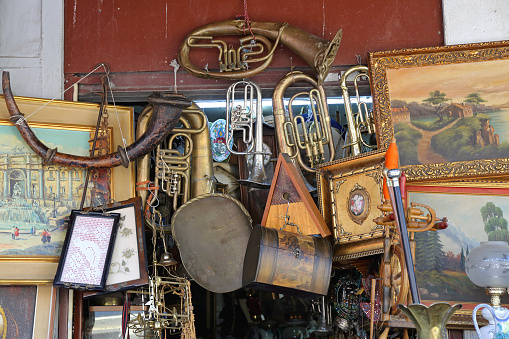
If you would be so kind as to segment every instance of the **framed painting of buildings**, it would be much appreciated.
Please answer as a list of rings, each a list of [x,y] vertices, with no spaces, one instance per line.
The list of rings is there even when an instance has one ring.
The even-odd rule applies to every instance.
[[[431,207],[437,214],[448,218],[448,227],[444,230],[421,232],[415,232],[416,249],[415,258],[415,269],[418,288],[422,303],[429,305],[436,302],[460,303],[464,306],[457,312],[471,315],[473,309],[478,303],[490,303],[489,297],[484,289],[473,284],[465,274],[465,257],[483,241],[488,241],[490,232],[497,232],[509,240],[509,233],[505,230],[492,229],[484,226],[491,224],[490,218],[499,218],[499,212],[490,216],[489,209],[501,211],[504,219],[509,215],[509,184],[505,188],[482,185],[473,182],[471,186],[465,185],[458,187],[442,183],[435,185],[406,185],[408,201],[421,203]],[[509,304],[509,298],[506,294],[502,299],[502,303]]]
[[[387,147],[394,135],[399,149],[401,164],[409,181],[458,178],[470,176],[495,175],[509,172],[509,101],[508,97],[509,59],[509,41],[495,42],[379,52],[369,53],[369,67],[379,147]]]
[[[64,221],[72,209],[79,208],[85,177],[85,170],[43,164],[42,160],[25,144],[17,130],[7,118],[9,117],[4,98],[0,95],[0,268],[3,272],[0,283],[48,283],[53,281],[66,232]],[[99,110],[99,104],[81,103],[30,98],[16,97],[16,101],[21,111],[27,116],[36,111],[27,121],[41,141],[56,148],[63,152],[88,156]],[[115,168],[101,176],[96,186],[96,199],[105,202],[110,198],[121,200],[128,199],[134,195],[134,167],[126,168]],[[133,108],[119,107],[108,107],[110,114],[109,134],[111,150],[115,144],[121,144],[122,133],[128,144],[133,142]]]

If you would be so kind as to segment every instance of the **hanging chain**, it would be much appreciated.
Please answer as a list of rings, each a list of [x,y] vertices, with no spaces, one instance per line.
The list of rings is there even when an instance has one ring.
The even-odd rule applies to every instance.
[[[109,151],[108,118],[108,114],[107,110],[108,100],[107,100],[109,85],[108,76],[110,72],[109,66],[105,64],[102,64],[105,70],[105,75],[101,76],[101,83],[102,87],[101,100],[98,119],[90,153],[91,157],[97,154],[107,154]],[[96,190],[98,189],[98,182],[100,171],[102,170],[106,171],[107,180],[109,178],[111,173],[111,169],[88,169],[84,186],[82,198],[80,206],[80,210],[82,210],[84,206],[91,174],[93,173],[93,180],[94,184],[91,193],[90,207],[94,207],[94,202],[96,194]],[[109,200],[109,194],[110,190],[108,186],[106,192],[108,195],[106,200]]]

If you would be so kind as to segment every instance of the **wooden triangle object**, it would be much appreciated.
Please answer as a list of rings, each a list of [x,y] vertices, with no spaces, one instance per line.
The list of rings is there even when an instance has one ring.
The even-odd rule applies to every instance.
[[[302,175],[291,160],[287,154],[281,153],[278,158],[265,209],[261,223],[265,227],[308,235],[319,234],[323,237],[331,235],[331,233],[311,196],[308,191],[304,182]]]

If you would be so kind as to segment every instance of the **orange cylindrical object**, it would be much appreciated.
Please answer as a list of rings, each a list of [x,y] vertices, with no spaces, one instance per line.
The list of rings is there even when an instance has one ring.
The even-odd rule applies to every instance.
[[[388,148],[387,149],[385,156],[385,167],[389,169],[394,169],[399,167],[399,156],[398,149],[396,144],[396,140],[397,139],[393,138]],[[389,194],[386,182],[384,179],[383,184],[383,193],[385,201],[389,200]]]

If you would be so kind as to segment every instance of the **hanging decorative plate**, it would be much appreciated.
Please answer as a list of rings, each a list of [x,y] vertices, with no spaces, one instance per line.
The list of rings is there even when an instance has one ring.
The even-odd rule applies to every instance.
[[[226,145],[226,120],[222,119],[219,119],[212,123],[210,130],[210,134],[212,149],[212,156],[214,161],[219,162],[225,161],[231,155]],[[230,141],[230,150],[233,146],[233,137]]]

